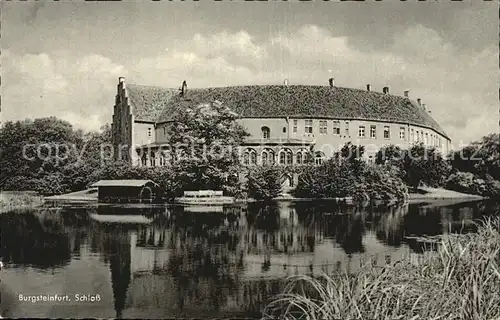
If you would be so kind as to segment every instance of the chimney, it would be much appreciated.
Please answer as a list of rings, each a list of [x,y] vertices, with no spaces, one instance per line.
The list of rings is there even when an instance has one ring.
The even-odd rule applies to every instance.
[[[285,79],[284,81],[284,85],[287,86],[288,84],[288,79]]]
[[[366,85],[366,90],[369,91],[371,91],[371,85],[369,84]]]
[[[419,97],[417,100],[417,103],[420,107],[421,105],[421,100]]]
[[[330,87],[334,87],[335,83],[334,82],[334,78],[330,78],[329,81],[329,83]]]
[[[125,89],[125,78],[123,77],[119,77],[118,80],[119,81],[118,86],[119,90],[123,89],[124,87]]]
[[[384,87],[383,90],[384,95],[385,94],[389,94],[389,87]]]
[[[184,80],[182,84],[181,91],[181,96],[184,97],[186,95],[187,91],[187,84],[185,80]]]
[[[426,104],[422,104],[422,107],[425,111],[426,109]]]
[[[409,90],[405,90],[404,92],[404,96],[407,97],[409,97]]]

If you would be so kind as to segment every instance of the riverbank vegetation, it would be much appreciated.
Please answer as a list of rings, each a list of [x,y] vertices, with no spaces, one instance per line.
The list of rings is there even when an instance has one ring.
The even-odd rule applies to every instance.
[[[421,144],[416,144],[407,150],[391,145],[382,148],[377,154],[375,163],[389,165],[397,169],[402,180],[413,190],[417,190],[419,186],[424,185],[429,187],[444,188],[454,191],[487,197],[500,197],[500,134],[491,134],[456,151],[445,157],[434,148],[426,148]]]
[[[337,273],[315,277],[303,275],[290,278],[284,292],[271,301],[264,311],[264,319],[432,319],[500,319],[500,296],[498,291],[500,287],[500,217],[480,223],[477,233],[460,235],[448,235],[442,238],[436,251],[428,250],[419,260],[406,259],[378,268],[369,261],[355,274]]]
[[[247,192],[247,196],[254,199],[268,201],[273,199],[277,197],[282,194],[283,189],[281,181],[282,179],[282,171],[279,167],[275,166],[271,166],[267,167],[263,166],[260,166],[255,168],[250,169],[247,174],[247,181],[246,186]]]
[[[339,198],[351,196],[358,201],[375,200],[402,200],[408,197],[408,189],[393,167],[389,166],[377,166],[368,164],[362,159],[364,152],[364,148],[348,143],[331,159],[318,166],[310,166],[306,167],[300,176],[297,186],[294,191],[295,196],[301,198]]]
[[[32,208],[38,206],[43,203],[43,198],[35,192],[19,192],[13,191],[15,192],[0,192],[0,213],[2,213],[18,209],[28,208]]]
[[[184,146],[171,154],[171,165],[158,167],[135,167],[125,163],[112,161],[111,151],[103,146],[111,146],[111,131],[109,125],[104,126],[101,133],[85,133],[75,129],[68,123],[53,117],[5,123],[0,130],[0,148],[2,152],[0,159],[0,190],[35,191],[43,195],[63,194],[82,190],[100,179],[150,179],[160,184],[169,198],[181,195],[184,190],[205,189],[217,189],[237,198],[250,198],[264,200],[278,196],[283,190],[280,184],[293,173],[299,173],[299,180],[291,195],[302,198],[338,198],[350,196],[359,200],[393,200],[406,198],[409,192],[415,192],[421,185],[490,197],[500,196],[500,177],[499,134],[490,135],[446,157],[433,148],[426,148],[421,144],[415,144],[408,151],[395,146],[387,146],[377,153],[375,164],[369,164],[363,161],[364,148],[348,143],[330,159],[326,159],[322,165],[313,165],[310,160],[305,165],[254,167],[248,170],[243,167],[237,154],[237,146],[249,135],[237,122],[237,115],[221,103],[215,102],[181,110],[174,117],[174,123],[168,135],[170,145],[180,144]],[[207,150],[217,149],[222,146],[226,148],[222,157],[205,154]],[[247,176],[245,183],[239,178]]]

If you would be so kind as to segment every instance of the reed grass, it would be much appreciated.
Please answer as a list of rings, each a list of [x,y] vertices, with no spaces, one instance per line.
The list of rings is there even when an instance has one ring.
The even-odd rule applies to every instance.
[[[478,233],[456,236],[450,235],[442,238],[436,251],[423,255],[421,259],[404,259],[378,268],[372,261],[368,261],[354,274],[338,273],[316,277],[306,276],[295,276],[288,279],[284,292],[268,304],[264,311],[264,319],[399,319],[491,319],[496,320],[500,319],[500,217],[478,222]]]

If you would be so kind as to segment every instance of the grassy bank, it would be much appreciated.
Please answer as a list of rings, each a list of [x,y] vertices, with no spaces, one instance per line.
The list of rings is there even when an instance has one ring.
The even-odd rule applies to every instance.
[[[292,277],[282,294],[276,297],[264,310],[264,318],[299,319],[475,319],[500,319],[500,217],[480,224],[478,233],[458,236],[451,235],[443,238],[436,252],[429,251],[418,260],[406,259],[379,268],[368,262],[354,275],[340,274],[324,275],[317,278],[306,276]]]
[[[18,209],[28,208],[32,208],[42,204],[43,202],[43,197],[39,195],[34,192],[24,191],[0,191],[0,213]]]
[[[479,200],[484,199],[484,197],[477,195],[463,193],[441,188],[422,187],[418,189],[418,192],[410,193],[409,198],[410,201],[421,200],[430,200],[451,199],[464,199]]]

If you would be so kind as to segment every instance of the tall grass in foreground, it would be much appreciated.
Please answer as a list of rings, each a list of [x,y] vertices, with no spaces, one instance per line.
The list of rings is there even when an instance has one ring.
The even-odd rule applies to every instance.
[[[477,233],[457,236],[449,235],[442,239],[435,254],[428,254],[418,261],[406,259],[378,268],[371,263],[367,263],[354,275],[341,274],[325,275],[315,278],[308,276],[296,276],[291,278],[283,293],[275,298],[264,310],[264,318],[297,319],[473,319],[500,319],[500,217],[480,222]]]

